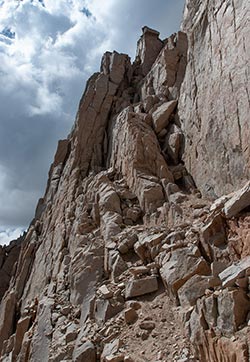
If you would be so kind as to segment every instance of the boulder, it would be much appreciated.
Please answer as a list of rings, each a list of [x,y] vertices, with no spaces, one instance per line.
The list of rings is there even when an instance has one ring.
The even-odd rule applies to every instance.
[[[206,289],[209,288],[209,277],[205,277],[200,275],[195,275],[189,279],[178,291],[178,295],[180,303],[182,307],[190,307],[195,305],[198,298],[202,297],[205,293]]]
[[[134,248],[134,249],[136,253],[140,258],[143,262],[151,262],[153,258],[152,257],[152,248],[161,245],[161,241],[166,237],[166,233],[154,233],[156,234],[146,235],[148,234],[143,234],[139,236],[139,240],[135,243]]]
[[[134,310],[136,309],[131,308],[127,308],[124,312],[124,318],[126,323],[128,324],[132,324],[138,319],[138,315],[136,311]]]
[[[113,281],[117,282],[118,281],[120,276],[123,272],[127,270],[127,264],[119,254],[118,254],[114,262],[111,267],[111,276],[113,280]]]
[[[155,131],[157,134],[161,132],[163,128],[167,127],[169,123],[171,114],[172,114],[176,107],[177,103],[176,99],[172,101],[166,102],[159,106],[152,114],[152,118]]]
[[[218,311],[217,328],[225,335],[230,335],[235,332],[236,332],[239,326],[246,322],[247,315],[250,310],[250,303],[249,299],[246,294],[242,289],[235,289],[233,290],[225,289],[220,294],[217,299]]]
[[[119,350],[119,349],[122,345],[122,344],[121,340],[117,338],[118,339],[115,339],[111,342],[105,344],[102,353],[101,358],[101,362],[106,361],[106,357],[111,355],[115,355]]]
[[[127,299],[143,295],[154,292],[158,289],[158,282],[156,277],[151,276],[146,278],[131,280],[127,283],[125,291],[125,298]]]
[[[226,218],[230,218],[235,216],[244,209],[250,206],[250,181],[246,183],[246,184],[243,188],[236,192],[234,194],[225,204],[223,210],[226,217]]]
[[[227,264],[223,262],[215,261],[211,263],[211,270],[212,274],[214,277],[218,277],[218,276],[221,272],[227,268]]]
[[[91,341],[87,340],[80,345],[75,347],[73,354],[73,362],[96,362],[96,353],[94,344]]]
[[[186,247],[187,248],[178,249],[174,251],[170,254],[169,260],[165,262],[164,259],[162,266],[160,270],[160,274],[165,285],[165,286],[172,296],[176,296],[177,291],[181,288],[183,284],[195,274],[202,275],[210,275],[210,269],[207,263],[203,257],[197,257],[194,253],[193,249]]]
[[[163,148],[163,152],[167,160],[169,160],[176,165],[178,165],[181,151],[183,144],[182,145],[183,139],[183,134],[180,128],[174,124],[172,124],[167,134]]]
[[[73,341],[77,338],[78,333],[77,329],[77,325],[74,323],[70,323],[67,328],[66,332],[65,333],[65,340],[67,344]]]
[[[222,283],[223,288],[224,287],[229,287],[234,285],[236,280],[237,279],[245,276],[245,274],[248,268],[250,268],[250,256],[249,256],[244,259],[238,262],[231,265],[220,273],[219,272],[219,277]]]
[[[207,256],[211,261],[213,260],[213,256],[214,250],[213,246],[219,247],[224,244],[225,244],[226,236],[225,230],[224,221],[220,213],[215,214],[217,215],[212,215],[211,219],[209,219],[200,231],[200,235],[202,246]]]
[[[105,322],[116,315],[117,314],[122,311],[123,307],[123,305],[122,303],[118,303],[110,299],[98,299],[96,300],[95,309],[95,318],[97,322]]]

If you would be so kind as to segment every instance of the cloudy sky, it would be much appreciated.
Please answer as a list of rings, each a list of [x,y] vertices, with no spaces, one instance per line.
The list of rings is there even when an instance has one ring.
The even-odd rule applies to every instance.
[[[133,60],[137,40],[141,33],[142,26],[147,25],[160,31],[163,39],[179,29],[184,0],[30,0],[0,0],[0,162],[0,245],[16,237],[27,227],[33,216],[38,198],[43,195],[50,163],[52,162],[58,139],[66,137],[73,123],[79,100],[84,89],[86,80],[93,72],[98,70],[102,54],[107,50],[116,50],[130,55]]]

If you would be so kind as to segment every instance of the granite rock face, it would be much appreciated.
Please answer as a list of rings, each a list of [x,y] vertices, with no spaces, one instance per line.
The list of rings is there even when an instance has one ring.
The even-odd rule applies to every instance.
[[[179,106],[179,112],[185,134],[185,153],[184,158],[186,167],[193,177],[199,189],[205,194],[215,198],[241,187],[250,177],[250,163],[249,140],[250,133],[249,122],[250,103],[249,98],[249,66],[250,48],[248,40],[249,22],[249,2],[245,0],[235,0],[231,2],[223,1],[199,1],[187,0],[185,7],[182,29],[187,33],[189,43],[188,62],[184,81],[182,85]]]
[[[20,237],[19,239],[15,240],[14,240],[7,246],[0,246],[0,302],[9,286],[10,280],[13,275],[14,275],[15,271],[15,265],[18,259],[21,247],[21,243],[24,237]]]
[[[246,61],[247,45],[242,42],[247,33],[246,16],[249,5],[244,0],[231,3],[186,1],[182,31],[161,41],[157,31],[144,26],[134,63],[126,54],[106,52],[102,59],[100,72],[94,74],[87,83],[79,108],[73,129],[67,139],[59,141],[44,197],[39,200],[33,221],[20,244],[2,248],[0,255],[0,273],[5,273],[0,282],[2,297],[0,308],[0,361],[114,361],[175,361],[248,362],[250,354],[250,270],[249,259],[250,251],[249,182],[245,182],[248,174],[247,164],[249,156],[246,140],[248,135],[246,90],[248,86]]]

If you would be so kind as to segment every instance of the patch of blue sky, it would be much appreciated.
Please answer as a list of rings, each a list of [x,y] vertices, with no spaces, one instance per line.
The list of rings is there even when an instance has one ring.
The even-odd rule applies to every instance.
[[[88,8],[85,7],[79,11],[83,12],[82,13],[86,15],[86,17],[90,18],[91,16],[92,18],[92,14]]]
[[[12,28],[6,27],[0,32],[0,34],[10,39],[14,39],[15,37],[15,32],[10,29]]]

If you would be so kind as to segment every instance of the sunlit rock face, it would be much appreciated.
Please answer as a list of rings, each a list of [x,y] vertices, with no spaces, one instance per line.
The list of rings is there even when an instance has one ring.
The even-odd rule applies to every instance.
[[[250,191],[247,166],[248,159],[246,114],[249,105],[245,96],[248,85],[246,61],[247,44],[243,42],[247,30],[246,15],[249,5],[245,2],[216,4],[186,1],[182,30],[161,41],[157,31],[144,26],[134,63],[126,54],[106,52],[102,58],[100,71],[90,78],[80,103],[73,129],[67,139],[59,141],[44,197],[39,200],[34,218],[24,238],[14,248],[0,249],[0,272],[9,276],[0,280],[2,299],[0,310],[0,350],[2,361],[81,361],[85,362],[154,361],[210,361],[249,362],[249,328],[250,226],[249,219]]]
[[[186,2],[182,27],[187,34],[189,43],[188,62],[185,79],[182,85],[179,107],[179,112],[185,134],[185,153],[184,158],[186,166],[194,178],[197,185],[203,193],[212,197],[216,197],[242,186],[249,178],[250,162],[249,139],[250,134],[249,121],[250,104],[249,99],[249,66],[250,46],[247,40],[249,29],[249,4],[247,0],[230,2],[224,1],[194,1],[190,0]]]

